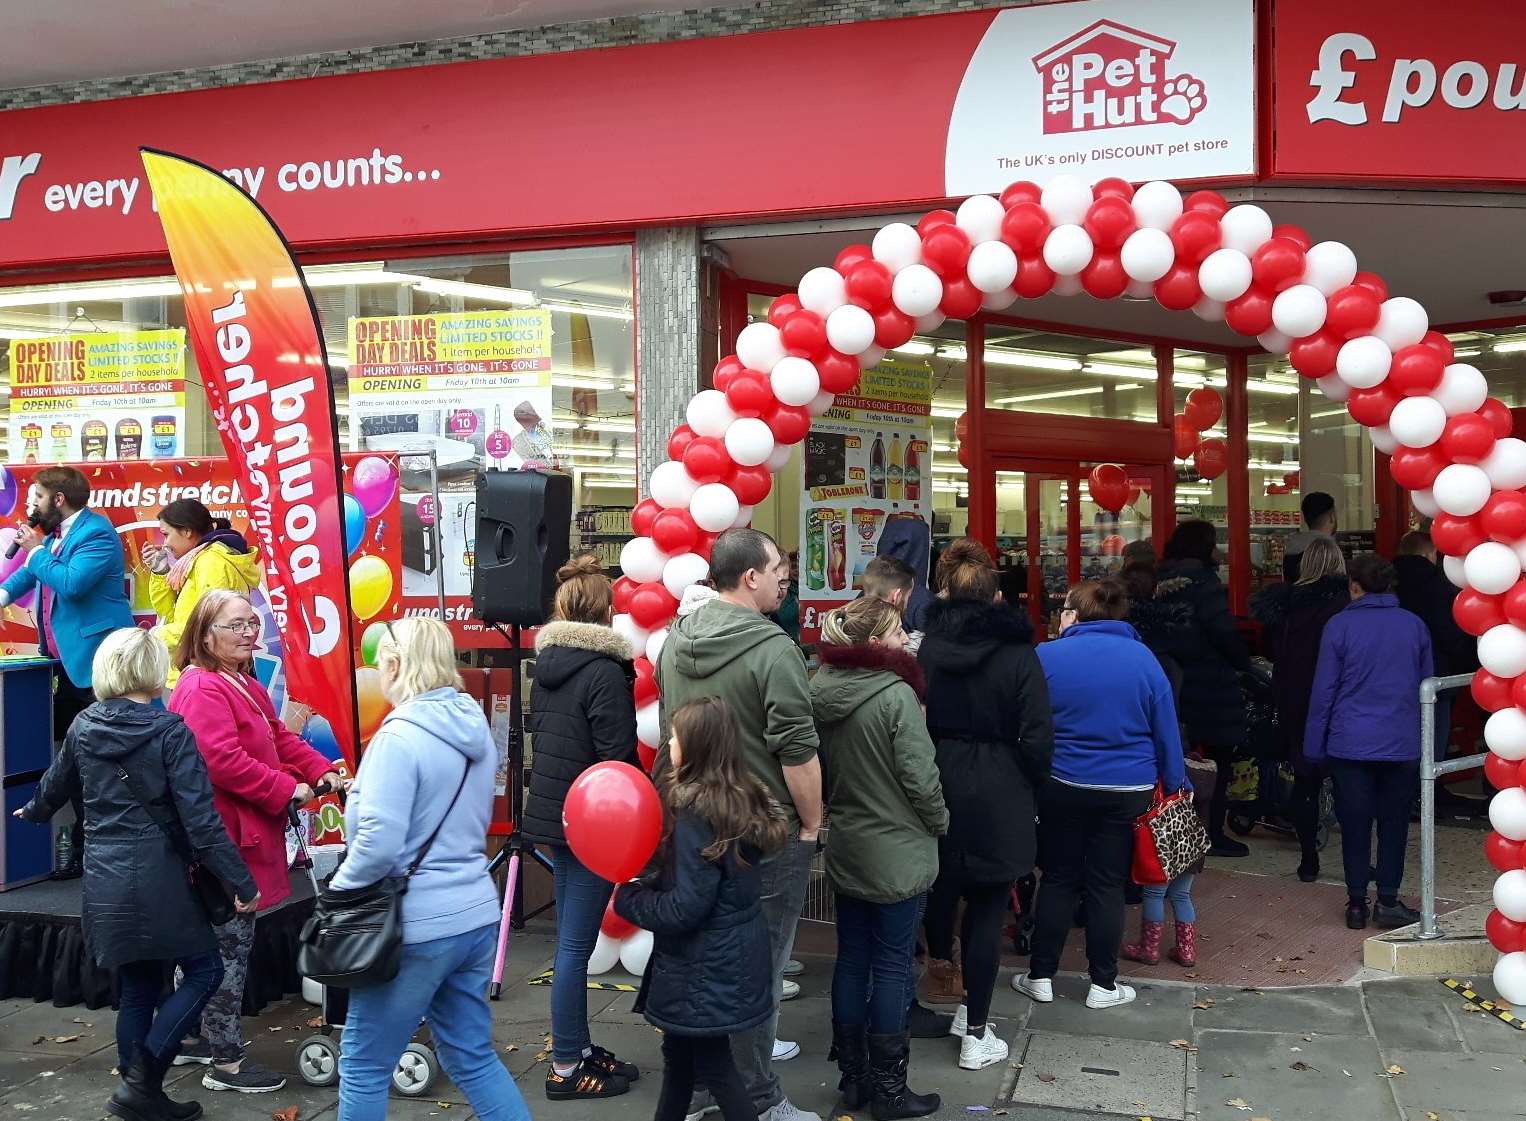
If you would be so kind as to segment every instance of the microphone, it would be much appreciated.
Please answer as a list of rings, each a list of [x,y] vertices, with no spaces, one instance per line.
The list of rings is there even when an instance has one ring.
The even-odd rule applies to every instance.
[[[13,559],[21,547],[18,539],[13,539],[7,548],[3,556],[7,560]],[[33,528],[38,528],[42,522],[35,513],[28,517],[28,525]]]

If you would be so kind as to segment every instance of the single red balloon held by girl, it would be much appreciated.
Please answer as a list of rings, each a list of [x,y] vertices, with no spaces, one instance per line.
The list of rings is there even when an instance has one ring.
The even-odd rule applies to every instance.
[[[562,822],[567,843],[583,865],[605,880],[618,884],[632,879],[646,866],[655,851],[661,835],[663,809],[651,780],[633,765],[609,760],[588,768],[572,782],[563,806]]]
[[[601,933],[616,941],[620,941],[637,932],[638,927],[622,917],[615,911],[613,899],[611,899],[601,920],[600,929]]]

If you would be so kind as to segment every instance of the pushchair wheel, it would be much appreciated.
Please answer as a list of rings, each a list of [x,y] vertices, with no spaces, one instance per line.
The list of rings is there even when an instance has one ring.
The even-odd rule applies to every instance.
[[[1249,836],[1254,830],[1257,823],[1255,816],[1249,814],[1231,813],[1227,817],[1227,824],[1234,833],[1240,836]]]
[[[393,1088],[401,1095],[407,1097],[421,1097],[428,1094],[437,1079],[439,1072],[438,1061],[432,1049],[421,1044],[411,1043],[400,1058],[392,1077]]]
[[[303,1040],[299,1046],[297,1056],[297,1068],[302,1079],[311,1086],[324,1087],[335,1085],[339,1079],[339,1047],[331,1037],[324,1035],[313,1035]]]

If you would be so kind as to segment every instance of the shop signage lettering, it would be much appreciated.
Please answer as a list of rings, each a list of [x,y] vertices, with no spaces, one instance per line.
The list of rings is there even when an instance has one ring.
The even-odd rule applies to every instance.
[[[1044,133],[1055,134],[1160,122],[1189,123],[1207,105],[1207,96],[1202,82],[1187,73],[1167,77],[1165,66],[1177,43],[1107,20],[1099,20],[1081,32],[1032,59],[1043,83]]]
[[[1468,111],[1488,104],[1500,111],[1526,110],[1526,74],[1515,62],[1501,62],[1491,71],[1483,62],[1462,60],[1440,65],[1430,58],[1396,58],[1388,65],[1381,121],[1388,124],[1399,122],[1407,109],[1431,106],[1437,97],[1449,108]],[[1368,122],[1367,105],[1361,100],[1346,100],[1344,92],[1357,86],[1357,72],[1347,68],[1347,61],[1378,61],[1379,54],[1371,39],[1359,33],[1345,32],[1329,35],[1320,46],[1318,67],[1309,78],[1314,94],[1306,106],[1310,123],[1329,120],[1354,127]]]

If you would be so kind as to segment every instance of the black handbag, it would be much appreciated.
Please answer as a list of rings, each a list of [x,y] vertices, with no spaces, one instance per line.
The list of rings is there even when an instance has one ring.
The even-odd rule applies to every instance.
[[[228,923],[236,914],[231,893],[219,877],[196,859],[183,826],[177,821],[171,821],[164,808],[151,800],[125,768],[119,765],[118,774],[133,796],[165,835],[174,851],[186,863],[188,880],[193,894],[201,905],[212,925],[219,926]]]
[[[300,975],[327,986],[355,989],[384,984],[394,979],[399,972],[403,944],[401,906],[410,879],[422,864],[463,790],[471,765],[468,760],[454,798],[404,875],[387,877],[364,887],[347,890],[323,889],[316,900],[313,912],[301,927],[297,966]]]

